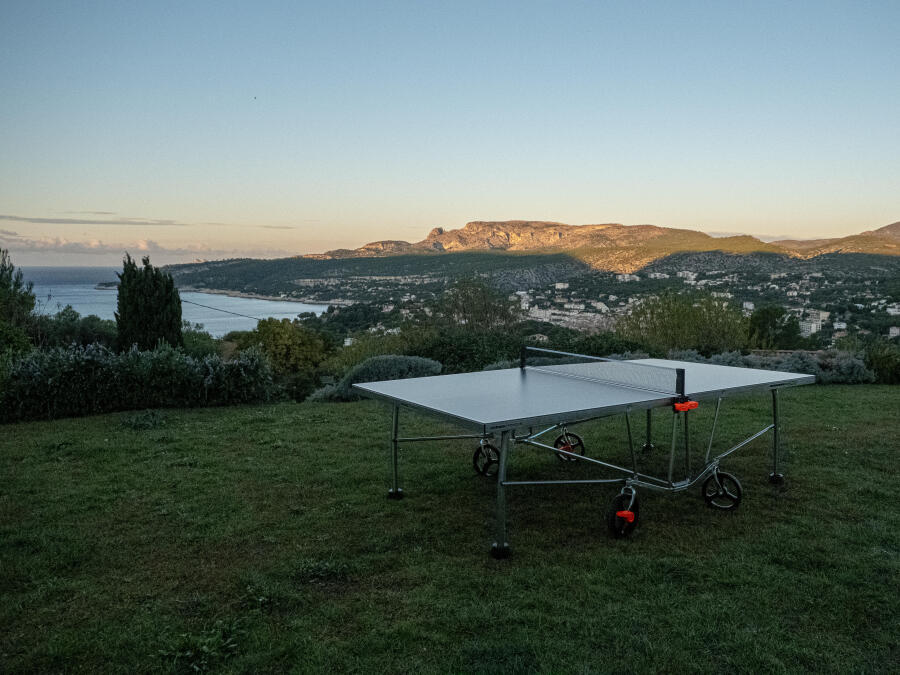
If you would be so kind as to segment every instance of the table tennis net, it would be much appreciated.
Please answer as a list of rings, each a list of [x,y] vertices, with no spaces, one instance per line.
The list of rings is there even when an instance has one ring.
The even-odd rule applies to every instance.
[[[626,361],[586,361],[581,363],[573,362],[551,365],[544,364],[527,366],[528,370],[538,371],[563,377],[570,377],[630,388],[680,396],[684,394],[684,370]]]

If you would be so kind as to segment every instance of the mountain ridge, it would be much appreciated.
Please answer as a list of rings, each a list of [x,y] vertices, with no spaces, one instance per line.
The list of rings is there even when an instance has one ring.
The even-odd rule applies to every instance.
[[[761,252],[786,254],[804,259],[830,253],[870,253],[884,255],[900,255],[900,222],[841,238],[764,242],[750,235],[714,237],[699,231],[645,224],[629,226],[617,223],[573,225],[552,221],[511,220],[507,221],[471,221],[461,228],[448,230],[438,227],[431,230],[424,240],[413,243],[401,240],[382,240],[368,243],[356,249],[338,249],[320,254],[306,254],[304,258],[327,260],[415,254],[441,254],[467,251],[518,252],[569,252],[593,268],[617,272],[633,272],[665,256],[682,252],[720,251],[741,254]]]

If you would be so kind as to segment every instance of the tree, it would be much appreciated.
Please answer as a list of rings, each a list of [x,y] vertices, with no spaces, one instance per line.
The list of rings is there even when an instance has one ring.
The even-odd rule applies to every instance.
[[[752,314],[749,321],[749,333],[752,344],[762,349],[797,349],[804,343],[800,333],[799,322],[797,318],[787,313],[784,307],[773,305],[768,305],[756,309]]]
[[[440,299],[434,309],[435,316],[440,320],[459,325],[465,325],[469,330],[484,331],[500,328],[510,328],[522,318],[518,300],[511,300],[504,294],[490,286],[480,279],[472,277],[459,280]]]
[[[17,270],[13,264],[7,250],[0,248],[0,321],[4,321],[11,325],[20,327],[25,324],[35,305],[35,297],[32,289],[34,284],[24,281],[21,269]]]
[[[15,268],[7,250],[0,249],[0,357],[4,354],[23,352],[31,348],[31,344],[25,331],[25,327],[31,317],[35,302],[32,283],[24,281],[22,271]]]
[[[741,350],[747,348],[748,338],[747,324],[740,311],[710,294],[683,294],[667,291],[662,294],[645,299],[627,315],[618,320],[616,331],[622,338],[643,343],[652,348],[664,351],[675,349],[694,349],[706,355],[728,351]]]
[[[182,313],[180,296],[170,275],[151,265],[148,257],[142,258],[143,268],[139,268],[130,255],[126,254],[122,272],[118,274],[119,279],[117,311],[115,315],[120,349],[125,350],[136,344],[142,350],[153,349],[162,341],[174,347],[182,346]]]
[[[243,349],[254,346],[259,346],[268,358],[278,379],[292,397],[300,401],[311,393],[316,385],[320,367],[334,349],[333,343],[325,336],[306,326],[299,320],[269,318],[259,321],[255,330],[242,333],[238,339],[238,348]]]

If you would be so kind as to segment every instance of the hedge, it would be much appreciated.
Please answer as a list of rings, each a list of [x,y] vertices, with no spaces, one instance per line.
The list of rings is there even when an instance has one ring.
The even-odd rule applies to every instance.
[[[195,358],[168,346],[146,351],[132,350],[118,354],[101,344],[33,351],[21,357],[8,360],[0,370],[0,422],[33,419],[50,419],[147,408],[212,406],[270,400],[276,393],[268,360],[257,350],[246,350],[228,362],[217,355]]]

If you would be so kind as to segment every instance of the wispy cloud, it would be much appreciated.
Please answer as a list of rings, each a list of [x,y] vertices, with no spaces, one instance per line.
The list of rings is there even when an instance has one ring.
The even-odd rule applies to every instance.
[[[192,224],[169,219],[126,218],[110,219],[98,219],[46,217],[30,217],[6,214],[0,214],[0,220],[12,222],[35,224],[70,225],[103,225],[126,226],[173,226],[184,227]]]
[[[264,225],[258,226],[263,229],[282,230],[293,230],[297,228],[290,226],[265,225]]]
[[[116,212],[106,211],[63,211],[63,213],[79,215],[116,215]]]
[[[238,257],[277,257],[294,255],[289,251],[274,249],[254,249],[250,250],[218,249],[202,244],[168,247],[149,239],[141,239],[127,243],[107,243],[98,239],[86,241],[74,241],[59,237],[28,238],[9,230],[0,230],[0,246],[19,253],[75,254],[87,256],[123,255],[126,251],[135,255],[186,256],[213,258]]]

